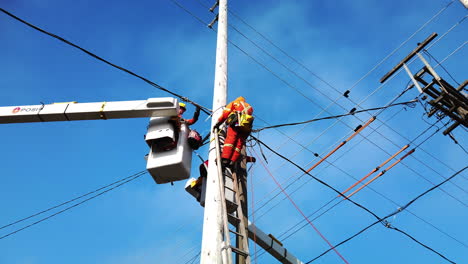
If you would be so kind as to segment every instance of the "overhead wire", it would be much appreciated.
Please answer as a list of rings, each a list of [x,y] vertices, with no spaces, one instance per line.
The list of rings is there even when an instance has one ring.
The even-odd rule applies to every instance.
[[[274,76],[278,78],[282,81],[289,87],[296,91],[304,97],[321,108],[326,112],[329,113],[326,109],[315,103],[316,102],[301,92],[294,86],[280,77],[275,73],[274,73],[263,64],[245,52],[241,50],[245,54],[246,54],[253,59],[253,60],[266,69],[271,72]],[[390,142],[399,148],[401,147],[392,140],[387,137],[381,133],[377,131],[377,133]],[[302,78],[310,87],[311,87],[318,91],[323,95],[331,100],[333,100],[329,96],[322,92],[317,89],[308,82]],[[391,155],[377,144],[367,139],[370,143],[376,146],[382,150],[389,155]],[[404,138],[406,138],[390,126],[383,124],[387,127]],[[447,35],[447,31],[443,36],[433,43],[428,49],[443,38],[443,37]],[[359,108],[361,104],[371,96],[368,96],[357,105]],[[340,119],[337,119],[341,122],[350,128],[353,128],[347,124]],[[375,93],[378,89],[382,88],[385,84],[383,84],[372,93],[371,94]],[[426,166],[430,168],[430,166],[419,160],[418,161]],[[343,109],[345,109],[341,104],[335,103]],[[405,167],[413,171],[409,166],[405,164]],[[433,171],[442,176],[440,173],[432,169]],[[363,120],[355,116],[359,120],[363,123]],[[448,31],[450,31],[455,27],[453,27]],[[269,52],[265,54],[270,55]],[[419,174],[420,177],[424,177],[423,176]],[[283,65],[285,67],[289,70],[290,69]],[[353,102],[349,97],[348,99]],[[239,48],[236,44],[235,46]],[[337,91],[336,88],[333,89]],[[453,184],[457,185],[454,182]]]
[[[19,219],[8,224],[6,224],[2,226],[0,226],[0,230],[11,226],[27,220],[45,213],[70,203],[85,197],[98,192],[102,190],[134,177],[137,175],[144,173],[146,171],[142,171],[135,174],[128,176],[116,181],[101,187],[95,190],[86,193],[74,198],[46,209],[38,212],[26,217]]]
[[[128,177],[123,181],[121,181],[117,184],[115,184],[111,187],[104,190],[100,192],[95,191],[88,194],[87,195],[95,194],[88,198],[69,206],[46,217],[40,219],[32,223],[20,228],[1,236],[0,235],[0,240],[22,231],[56,216],[74,208],[107,193],[122,186],[139,178],[148,172],[145,170],[132,175],[132,176]],[[42,213],[53,209],[49,208],[30,217],[28,219],[36,215],[42,214]],[[50,208],[56,208],[60,206],[61,205],[52,207]],[[74,201],[77,199],[73,199],[68,202]],[[21,222],[23,220],[18,220],[17,223]],[[86,196],[80,196],[84,198]],[[10,224],[6,226],[11,226]],[[102,188],[99,189],[102,190]],[[67,202],[62,205],[67,203]]]
[[[354,85],[352,87],[349,91],[352,89],[361,81],[371,72],[375,70],[378,66],[386,60],[398,50],[415,35],[421,30],[425,27],[433,20],[449,7],[454,1],[452,1],[444,7],[435,15],[421,27],[411,36],[390,54],[385,58],[370,71]],[[314,73],[309,69],[295,59],[294,60],[298,64],[305,68],[315,76],[332,88],[337,92],[340,93],[337,89]],[[466,16],[456,24],[450,29],[440,38],[433,43],[429,48],[433,46],[437,42],[450,32],[454,28],[462,22],[466,17]],[[246,38],[265,53],[270,56],[272,55],[267,52],[262,48],[252,41],[247,37],[236,29],[240,34]],[[393,131],[399,134],[404,137],[403,135],[402,135],[391,127],[388,127]],[[310,85],[312,85],[309,82],[298,76],[300,78]],[[360,106],[369,96],[367,98],[359,103],[358,106]],[[289,68],[280,62],[279,63],[289,70]],[[356,103],[348,97],[347,97],[351,102]],[[424,150],[428,154],[433,157],[430,153]],[[277,59],[273,57],[274,61],[278,61]],[[285,54],[289,57],[292,58],[289,54]],[[372,94],[378,90],[376,88]],[[430,168],[434,171],[440,175],[441,174]],[[422,161],[418,160],[418,162],[423,163]],[[340,97],[333,102],[336,102]],[[258,30],[253,30],[256,31],[258,34]],[[272,43],[269,39],[268,42]],[[282,49],[281,52],[285,53]],[[254,28],[249,25],[249,27]],[[386,139],[390,141],[387,137]]]
[[[452,139],[454,143],[460,147],[465,153],[466,154],[468,155],[468,151],[459,143],[453,135],[453,133],[449,133],[450,138]]]
[[[324,109],[313,100],[309,97],[304,94],[295,87],[278,75],[271,70],[264,64],[260,62],[237,45],[228,39],[229,43],[234,46],[243,53],[272,74],[284,83],[289,87],[296,91],[304,97],[321,108],[322,108],[322,112],[327,111],[328,107]],[[265,53],[291,72],[293,72],[289,68],[280,62],[269,53],[262,48],[257,45],[257,44],[241,33],[242,35],[252,43],[259,48]],[[464,20],[462,19],[431,45],[428,49],[444,37],[459,24]],[[303,78],[295,74],[297,76],[306,82],[310,86],[331,100],[327,95],[320,91]],[[387,140],[399,148],[400,146],[379,132],[378,133]],[[405,138],[404,136],[397,131],[391,127],[385,124],[388,127],[393,131]],[[359,107],[363,102],[369,98],[369,95],[357,105]],[[375,93],[377,90],[382,88],[386,84],[383,84],[372,93],[371,94]],[[372,141],[368,140],[371,143],[383,150],[382,148]],[[415,171],[405,164],[405,168],[406,167],[414,172]],[[187,12],[191,15],[197,17],[192,12]],[[431,168],[435,172],[441,176],[440,173]],[[347,124],[339,119],[338,120],[346,125]],[[333,89],[338,92],[337,89],[332,86]],[[423,162],[417,159],[419,163],[424,163]],[[345,108],[338,104],[341,108],[345,109]],[[197,21],[203,21],[198,18]],[[420,177],[424,177],[422,175],[418,174]],[[175,0],[171,0],[172,2],[176,2]],[[179,3],[176,5],[181,6]],[[426,163],[425,166],[429,167]],[[236,28],[236,31],[240,32]],[[384,151],[385,152],[390,155],[388,152]],[[217,31],[215,30],[212,28],[213,31]],[[202,2],[198,1],[200,4]],[[353,102],[354,104],[353,100],[349,99]],[[336,102],[335,100],[332,104]],[[347,126],[351,128],[348,124]],[[183,10],[187,11],[186,9]]]
[[[372,111],[381,110],[389,108],[396,106],[413,104],[417,102],[419,100],[413,100],[405,102],[391,104],[383,107],[378,107],[359,110],[351,112],[347,114],[345,114],[330,116],[312,119],[310,120],[297,122],[281,124],[264,127],[252,130],[252,132],[259,132],[268,129],[290,126],[300,125],[310,123],[318,121],[334,119],[347,116],[354,115],[359,113]]]
[[[468,246],[464,243],[458,239],[447,233],[428,221],[420,217],[414,213],[409,210],[406,211],[411,214],[417,218],[430,226],[444,235],[467,248]],[[290,237],[303,228],[307,226],[307,223],[306,223],[298,229],[289,235],[283,238],[283,234],[284,235],[296,227],[304,221],[304,219],[290,228],[286,231],[279,235],[279,238],[284,240]],[[358,180],[348,172],[340,168],[334,164],[337,160],[344,156],[346,153],[334,161],[330,162],[326,161],[330,164],[327,166],[332,166],[336,168],[349,177],[354,178],[352,179]],[[379,195],[388,201],[392,202],[395,205],[400,206],[400,205],[386,196],[369,186],[366,187]],[[327,206],[332,202],[336,200],[339,196],[333,198],[311,214],[307,217],[312,217],[316,213],[322,209]],[[311,220],[314,221],[339,204],[345,200],[341,200],[313,219]],[[301,188],[306,184],[312,180],[310,177],[309,180],[291,193],[291,195]],[[428,128],[418,135],[413,141],[414,141],[426,132],[427,132]],[[278,205],[278,203],[271,208],[266,212],[269,212]],[[266,252],[263,252],[259,255],[261,256]],[[286,188],[293,184],[294,182],[289,185]],[[305,175],[304,173],[301,177]],[[283,201],[286,199],[284,197]],[[260,217],[264,215],[263,213]]]
[[[211,112],[211,110],[193,101],[188,98],[174,92],[173,92],[141,75],[140,75],[121,66],[115,64],[78,45],[71,42],[58,35],[49,32],[37,26],[30,23],[23,19],[0,7],[0,11],[12,18],[40,32],[58,40],[75,48],[96,59],[124,72],[125,72],[149,84],[158,89],[177,97],[182,100],[200,108],[205,113],[209,115]]]
[[[305,173],[311,177],[316,181],[330,189],[339,195],[341,194],[338,190],[308,172],[300,166],[283,155],[278,152],[274,150],[262,141],[258,139],[255,139],[259,141],[258,142],[281,158],[287,160],[293,165],[297,168]],[[369,213],[377,219],[377,223],[379,223],[386,224],[382,222],[386,219],[381,219],[380,217],[370,210],[362,205],[349,198],[345,200],[348,201],[360,208]],[[431,248],[427,247],[426,245],[421,243],[417,240],[415,240],[417,243],[442,256],[444,256]],[[432,190],[436,188],[439,188],[441,184],[437,184],[439,185],[435,185],[429,190]],[[447,182],[449,178],[443,182],[443,183]],[[390,214],[387,218],[394,215]],[[393,230],[400,231],[396,229],[395,229]],[[339,245],[338,243],[335,247]],[[331,249],[327,251],[328,253]],[[409,202],[408,207],[410,203]],[[408,233],[403,233],[406,234]]]
[[[425,191],[395,211],[386,216],[380,220],[374,222],[350,237],[335,245],[337,247],[349,241],[359,235],[373,226],[384,221],[386,227],[402,233],[414,241],[422,246],[438,255],[442,258],[451,263],[456,263],[445,256],[439,252],[426,245],[404,231],[393,226],[385,220],[403,211],[412,204],[425,195],[449,181],[468,168],[468,165],[440,183],[436,185]],[[331,250],[327,250],[311,260],[305,263],[308,264],[316,260],[330,251]]]
[[[229,42],[239,49],[246,55],[248,56],[256,62],[261,66],[263,66],[266,70],[271,72],[274,75],[284,82],[284,80],[283,79],[272,72],[261,63],[259,63],[259,61],[255,59],[251,56],[241,49],[237,45],[232,43],[233,42]],[[301,92],[298,93],[302,94]]]
[[[304,218],[309,224],[317,233],[330,247],[345,263],[349,263],[336,248],[334,248],[332,244],[329,241],[308,218],[291,197],[284,189],[281,185],[271,173],[263,162],[263,160],[259,159],[262,165],[267,171],[275,183],[281,190],[283,193],[293,205],[296,209]],[[258,155],[255,150],[256,149],[252,149],[256,156],[258,156]]]
[[[358,81],[353,84],[349,90],[350,91],[355,87],[363,80],[367,77],[382,64],[387,60],[407,43],[418,33],[421,31],[435,19],[439,16],[451,5],[456,1],[454,0],[449,2],[411,35],[389,54],[378,63],[374,67],[361,77]],[[233,13],[232,8],[228,10],[230,14],[234,15],[236,18],[256,33],[289,58],[311,74],[331,88],[333,88],[332,85],[311,70],[297,59],[290,55],[283,49],[277,45],[270,39],[256,29],[234,12]],[[441,163],[445,166],[454,171],[453,169],[441,160],[422,149],[422,150],[428,154],[433,158]],[[337,101],[341,96],[336,99]]]
[[[319,107],[323,109],[321,113],[324,111],[329,113],[328,111],[319,105],[313,100],[300,91],[294,86],[285,80],[277,74],[268,68],[267,66],[256,59],[244,50],[230,40],[228,39],[229,43],[230,43],[255,62],[280,80],[288,86],[310,101],[315,104]],[[464,20],[463,18],[443,35],[429,46],[428,49],[443,38],[452,30]],[[243,34],[242,35],[246,38],[252,43],[263,51],[268,55],[278,62],[278,60],[272,56],[262,48]],[[308,85],[319,92],[326,97],[332,100],[329,96],[320,91],[303,78],[299,76],[298,77],[305,81]],[[383,137],[394,145],[400,148],[400,146],[381,133],[377,132]],[[385,124],[390,129],[404,138],[400,133],[391,127]],[[371,96],[368,96],[357,105],[359,108],[361,104]],[[376,92],[377,90],[382,88],[386,84],[383,84],[378,88],[374,90],[372,94]],[[383,150],[383,149],[374,142],[368,140],[369,142]],[[280,62],[279,63],[285,68],[292,72],[289,68]],[[341,122],[346,125],[350,128],[352,128],[344,122],[339,119],[337,119]],[[405,164],[405,167],[413,171],[409,166]],[[430,168],[435,172],[441,176],[441,174],[435,170]],[[191,16],[197,16],[192,13],[189,13]],[[342,105],[338,104],[341,108],[345,109]],[[347,99],[354,103],[350,98]],[[336,88],[332,87],[336,91],[338,92]],[[171,0],[172,2],[176,2],[175,0]],[[197,19],[198,21],[202,21],[201,19]],[[363,120],[356,118],[362,122]],[[423,162],[417,159],[421,163],[425,163]],[[430,167],[426,163],[425,166]],[[424,177],[423,176],[419,174],[420,177]],[[385,152],[390,155],[388,152],[384,151]],[[400,70],[397,74],[402,71]],[[212,28],[213,32],[215,30]]]

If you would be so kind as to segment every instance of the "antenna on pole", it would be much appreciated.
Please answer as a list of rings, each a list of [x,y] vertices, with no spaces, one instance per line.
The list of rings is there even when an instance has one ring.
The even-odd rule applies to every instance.
[[[216,162],[216,143],[213,139],[210,144],[208,173],[207,178],[206,194],[202,242],[201,255],[201,259],[200,263],[205,264],[222,264],[222,258],[223,223],[221,209],[222,204],[221,195],[220,184],[218,178],[218,170]],[[213,111],[211,126],[212,129],[217,122],[217,118],[220,114],[227,101],[227,0],[219,0],[218,28],[217,35],[216,63],[215,68],[214,90],[213,99]],[[211,132],[211,140],[216,136]]]

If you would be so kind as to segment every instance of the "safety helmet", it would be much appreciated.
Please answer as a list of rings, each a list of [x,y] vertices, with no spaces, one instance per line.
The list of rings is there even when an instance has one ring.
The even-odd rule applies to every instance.
[[[184,109],[185,111],[186,109],[186,104],[185,103],[179,102],[179,107]]]

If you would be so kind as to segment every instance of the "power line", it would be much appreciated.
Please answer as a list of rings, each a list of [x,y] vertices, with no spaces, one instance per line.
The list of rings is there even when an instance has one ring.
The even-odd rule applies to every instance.
[[[286,160],[293,165],[311,177],[318,182],[332,190],[339,195],[341,195],[341,192],[331,186],[323,181],[314,176],[298,165],[281,154],[277,152],[263,142],[258,139],[256,139],[258,142],[274,153],[281,158]],[[385,219],[392,216],[396,213],[390,215],[382,219],[373,212],[367,208],[360,204],[348,198],[345,199],[350,202],[374,216],[377,220],[373,225],[380,223],[384,224]],[[408,203],[408,204],[402,207],[404,209],[412,203],[423,195],[432,190],[439,187],[439,186],[448,181],[462,171],[468,167],[466,167],[460,171],[456,174],[439,184],[434,186],[424,193]],[[447,260],[443,255],[416,240],[420,244],[434,252],[438,254]],[[365,231],[366,230],[359,232],[359,234]],[[338,243],[335,247],[340,245]],[[329,249],[328,252],[333,249]],[[399,230],[394,229],[398,232]],[[408,233],[403,233],[406,234]]]
[[[331,100],[333,100],[325,94],[321,92],[313,86],[306,80],[300,76],[298,76],[296,72],[294,72],[289,68],[279,61],[269,53],[262,48],[257,44],[250,39],[244,34],[242,33],[234,27],[235,30],[254,45],[276,61],[285,68],[301,79],[314,89],[318,91],[325,96]],[[417,31],[408,39],[403,43],[380,63],[369,72],[369,73],[376,69],[379,65],[400,48],[405,43],[411,39],[414,35],[425,27],[428,23],[434,19],[439,15],[455,1],[448,4],[443,8],[434,16],[428,21]],[[439,41],[444,37],[454,28],[462,22],[466,17],[466,16],[451,28],[442,36],[435,42],[434,42],[429,48]],[[441,174],[423,162],[416,158],[415,159],[419,162],[423,164],[441,176]],[[404,138],[407,139],[407,138],[391,127],[385,124],[383,124],[394,132],[398,134]],[[387,140],[396,146],[400,147],[391,140],[379,132],[377,132]],[[328,83],[323,80],[324,79],[318,78],[320,79],[332,88],[338,93],[341,93],[337,89]],[[356,106],[361,107],[360,105],[370,97],[369,95]],[[344,109],[345,108],[336,102],[340,97],[334,100],[332,104],[336,103],[339,106]],[[371,95],[384,86],[385,85],[381,85],[381,86],[373,91]],[[344,97],[348,98],[352,103],[356,104],[352,99],[347,96]],[[330,107],[331,103],[327,108],[323,109],[321,113]],[[431,154],[424,150],[423,151],[428,154],[434,158]],[[378,145],[369,141],[373,144],[377,146]],[[354,84],[351,89],[355,87]],[[300,91],[299,93],[304,96]],[[349,93],[350,90],[346,91]],[[438,158],[437,160],[441,161]],[[362,80],[361,79],[358,83]],[[345,124],[347,123],[342,122]],[[378,147],[381,149],[383,148]],[[404,166],[408,167],[407,165]]]
[[[96,194],[84,200],[67,207],[55,213],[41,219],[23,227],[15,230],[5,235],[0,236],[0,240],[22,231],[42,222],[76,207],[89,201],[100,196],[121,186],[137,179],[143,175],[147,173],[147,171],[142,171],[125,178],[119,181],[119,184],[113,183],[116,186],[114,186]],[[14,223],[5,226],[3,227],[14,225],[12,224],[18,223],[25,220],[35,216],[51,210],[60,206],[71,202],[80,198],[76,198],[69,201],[40,212],[33,215],[29,217],[19,220]],[[91,194],[91,193],[95,193],[99,190],[101,190],[106,187],[102,187],[102,188],[81,196],[79,197],[84,197]]]
[[[449,133],[450,138],[453,140],[456,145],[458,145],[468,156],[468,153],[466,149],[457,141],[453,135],[453,133]]]
[[[449,76],[457,85],[461,85],[460,84],[450,73],[445,67],[441,64],[440,63],[428,50],[424,49],[423,52],[425,53],[431,58],[438,63],[441,67]]]
[[[468,247],[464,243],[450,235],[445,232],[431,223],[418,216],[410,211],[406,210],[411,214],[425,223],[429,225],[438,231],[457,242],[466,247]],[[371,190],[387,200],[400,207],[400,205],[395,202],[389,198],[369,186],[366,187]],[[345,200],[341,200],[313,219],[311,220],[314,221],[335,207],[339,204]],[[308,216],[308,217],[312,217],[316,213],[338,198],[339,197],[335,197]],[[343,170],[337,166],[333,164],[336,160],[332,162],[327,161],[330,165],[328,166],[333,166],[338,169],[344,173],[348,176],[356,180],[358,180],[347,172]],[[307,222],[305,224],[283,239],[285,240],[307,226]],[[305,220],[302,220],[286,231],[282,233],[279,237],[283,236],[285,234],[293,229]],[[418,135],[413,141],[414,141],[422,135],[428,131],[428,128]],[[291,194],[295,192],[309,182],[312,178],[310,180],[302,185],[291,193]],[[270,212],[273,207],[275,207],[278,205],[277,203],[276,205],[269,209]],[[290,184],[285,188],[290,187],[294,182]],[[277,196],[278,194],[267,202],[267,203]],[[337,159],[337,160],[345,155],[344,154]],[[430,136],[431,138],[435,133]],[[264,254],[264,251],[260,256]],[[283,201],[286,199],[284,197]],[[432,126],[428,127],[431,128]]]
[[[121,66],[115,64],[83,48],[78,45],[71,42],[59,36],[49,32],[22,19],[15,15],[9,12],[2,8],[0,8],[0,11],[14,19],[38,31],[51,37],[59,40],[83,52],[92,57],[109,65],[113,67],[129,74],[140,79],[158,89],[168,93],[179,98],[184,101],[193,104],[194,106],[201,107],[202,111],[209,115],[211,112],[211,110],[193,101],[188,98],[173,92],[154,82],[140,75]]]
[[[457,242],[467,248],[467,245],[462,242],[449,234],[445,232],[433,224],[415,214],[409,210],[406,210],[411,214],[417,218],[435,229],[453,240]],[[326,162],[330,164],[326,167],[332,166],[336,168],[349,177],[355,180],[358,180],[348,172],[333,164],[338,160],[347,154],[345,153],[339,157],[335,160],[330,162],[328,161]],[[366,187],[392,203],[397,206],[401,206],[391,199],[369,186]],[[278,196],[282,192],[278,192],[275,196],[271,198],[261,206],[260,205],[259,209],[263,207],[268,203]],[[301,188],[305,186],[306,184],[312,180],[312,177],[308,181],[291,192],[291,195]],[[334,198],[319,209],[307,217],[311,217],[318,211],[319,211],[324,207],[336,199]],[[303,226],[283,239],[286,239],[308,225],[306,222]],[[276,203],[273,207],[271,207],[263,214],[258,217],[259,218],[269,212],[280,203]],[[281,234],[280,237],[291,230],[304,221],[300,221],[300,222],[292,227],[288,230]],[[286,190],[296,182],[292,182],[285,187]],[[326,212],[325,212],[311,220],[314,221]],[[421,133],[421,135],[428,131],[426,130]],[[402,111],[401,110],[395,114],[395,115]],[[420,137],[418,135],[415,139]],[[361,142],[353,146],[354,147]],[[304,175],[304,173],[298,180]],[[283,201],[287,198],[285,198],[281,201]],[[327,211],[331,209],[330,207]]]
[[[317,233],[330,247],[345,263],[349,264],[349,263],[333,246],[329,241],[317,228],[309,219],[298,206],[294,201],[272,174],[268,169],[266,165],[263,162],[263,160],[259,159],[263,166],[265,168],[276,184],[281,190],[283,193],[298,211]],[[254,149],[252,149],[257,156],[259,156],[258,155]]]
[[[327,110],[332,104],[336,104],[343,109],[345,109],[343,106],[337,103],[338,98],[325,108],[322,107],[309,97],[304,94],[300,91],[294,86],[282,78],[277,74],[270,69],[264,64],[259,61],[231,41],[229,39],[229,42],[247,56],[251,58],[255,62],[269,72],[288,86],[313,103],[323,110],[317,115],[317,116],[324,112],[328,112]],[[331,100],[332,100],[328,95],[323,93],[306,80],[293,71],[269,53],[267,52],[257,44],[238,30],[235,27],[231,26],[245,38],[250,42],[285,68],[296,76],[302,80],[312,88],[319,92],[326,97]],[[456,24],[430,46],[428,49],[443,38],[466,18],[466,16]],[[394,145],[400,148],[400,146],[381,133],[377,131],[376,132]],[[441,174],[428,165],[416,158],[415,159],[419,162],[423,164],[441,176]],[[390,129],[404,138],[407,139],[407,138],[391,127],[384,123],[384,125]],[[368,139],[365,139],[383,151],[388,154],[383,148],[379,146],[374,142]],[[413,169],[404,163],[405,168],[406,167],[421,177],[425,178]],[[383,84],[372,92],[371,95],[375,93],[378,90],[382,88],[385,84]],[[368,96],[355,107],[360,107],[360,105],[370,97]],[[341,122],[347,126],[352,129],[352,127],[347,124],[340,119],[337,120]],[[331,86],[336,92],[339,92],[335,87]],[[351,102],[356,103],[348,97],[347,97]],[[394,99],[395,100],[403,94],[401,94]],[[362,122],[361,118],[355,117]],[[196,16],[194,14],[189,12],[192,16]],[[457,184],[451,183],[455,185]],[[445,6],[448,7],[449,5]]]
[[[322,107],[309,97],[308,97],[291,84],[267,67],[267,66],[256,59],[251,55],[230,40],[228,39],[229,43],[235,47],[245,55],[250,58],[255,62],[281,81],[307,99],[323,110],[319,114],[327,110],[329,106],[325,109]],[[428,47],[429,49],[436,43],[442,39],[457,26],[466,18],[466,16],[461,20],[459,21],[446,32],[437,40]],[[201,19],[184,7],[179,3],[175,0],[170,0],[189,14],[193,17],[197,19],[200,23],[205,24]],[[378,90],[382,88],[386,84],[382,84],[356,106],[359,107],[365,101],[373,94]],[[377,133],[397,147],[401,147],[400,146],[381,133],[377,131]],[[424,178],[428,181],[425,177],[404,163],[405,168],[406,167],[415,173],[419,176]],[[391,155],[381,147],[374,142],[366,138],[368,141],[386,153]],[[314,89],[318,91],[331,100],[327,95],[317,89],[308,82],[302,78],[301,78]],[[388,127],[393,131],[401,136],[406,139],[406,136],[401,135],[398,131],[387,125],[383,124]],[[443,176],[436,171],[428,165],[421,161],[417,159],[417,160],[441,176]],[[338,120],[350,128],[354,129],[346,123],[339,119]],[[344,109],[343,105],[337,104],[339,106]],[[265,53],[271,57],[272,57],[269,53]],[[215,29],[211,28],[213,31],[217,31]],[[332,104],[336,103],[336,99]],[[362,120],[356,117],[358,120],[362,121]],[[251,39],[246,38],[251,42]],[[395,74],[392,78],[396,76]],[[332,88],[336,90],[333,86]],[[353,101],[350,99],[351,103]]]
[[[52,210],[80,199],[95,193],[99,191],[107,188],[111,186],[134,177],[139,174],[140,174],[146,171],[142,171],[127,177],[121,179],[107,185],[101,187],[97,189],[81,195],[77,197],[51,207],[47,209],[43,210],[39,212],[15,221],[11,223],[4,225],[0,227],[0,230],[19,223]]]
[[[408,105],[413,104],[419,100],[414,99],[410,101],[392,104],[382,107],[371,108],[354,111],[350,112],[351,113],[345,114],[337,115],[313,119],[305,121],[290,123],[275,125],[265,127],[252,130],[252,132],[259,132],[266,129],[277,128],[287,126],[291,126],[305,124],[318,121],[325,120],[340,118],[341,117],[353,115],[359,113],[372,111],[381,110],[396,106],[403,105]]]
[[[377,64],[369,71],[355,83],[352,86],[349,90],[350,91],[355,87],[371,73],[387,60],[400,49],[410,40],[418,33],[444,12],[447,8],[455,2],[455,0],[453,0],[448,3],[426,22],[411,35],[389,54]],[[304,69],[330,87],[334,88],[333,86],[322,78],[312,71],[297,59],[292,56],[273,42],[273,41],[260,32],[244,20],[231,9],[229,12],[233,15],[240,21],[251,29],[276,48],[290,59],[295,62]],[[455,171],[442,161],[423,149],[421,150],[453,171]],[[341,96],[334,100],[337,101]],[[200,0],[197,1],[200,2]]]
[[[403,211],[404,210],[417,200],[445,183],[449,181],[462,172],[468,168],[467,166],[457,172],[440,183],[434,186],[422,193],[412,200],[405,205],[399,208],[395,211],[380,220],[376,221],[370,225],[361,230],[352,236],[335,245],[337,247],[349,241],[365,231],[371,227],[379,223],[384,223],[384,226],[404,234],[420,245],[435,253],[447,261],[456,264],[440,253],[419,241],[412,236],[405,232],[397,228],[392,226],[386,219],[395,215]],[[328,250],[311,260],[306,263],[307,264],[312,262],[329,252],[331,250]]]

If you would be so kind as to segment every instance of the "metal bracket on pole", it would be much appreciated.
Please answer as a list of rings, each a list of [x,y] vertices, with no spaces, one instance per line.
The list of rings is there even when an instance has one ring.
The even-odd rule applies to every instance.
[[[414,85],[416,86],[420,93],[423,93],[423,90],[418,82],[417,82],[412,73],[406,64],[407,63],[403,63],[403,66],[406,71],[408,75],[411,79]]]
[[[208,10],[213,13],[217,6],[219,6],[219,1],[220,0],[216,1],[214,5]]]
[[[218,13],[215,17],[207,26],[212,29],[212,28],[215,22],[216,23],[218,20],[219,16]]]
[[[430,36],[421,43],[407,56],[391,70],[381,78],[380,83],[383,83],[402,67],[404,63],[408,62],[414,55],[420,51],[426,46],[434,39],[437,37],[437,33],[432,33]]]
[[[427,69],[434,78],[439,84],[442,90],[443,91],[447,93],[449,92],[447,90],[441,82],[441,78],[435,71],[432,67],[423,56],[419,53],[417,53],[417,54],[420,59],[425,65]]]

